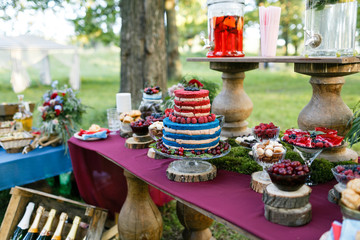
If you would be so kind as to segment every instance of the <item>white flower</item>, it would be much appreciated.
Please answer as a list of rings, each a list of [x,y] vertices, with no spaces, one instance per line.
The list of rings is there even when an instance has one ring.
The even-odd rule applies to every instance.
[[[39,106],[38,109],[39,112],[44,112],[45,111],[45,107],[41,106]]]
[[[56,80],[54,81],[53,81],[51,85],[53,87],[51,88],[56,88],[58,84],[58,81]]]
[[[51,106],[55,105],[56,100],[55,99],[51,99],[50,101],[50,105],[53,105]]]
[[[52,123],[56,125],[59,123],[58,120],[59,119],[54,119],[53,118]]]

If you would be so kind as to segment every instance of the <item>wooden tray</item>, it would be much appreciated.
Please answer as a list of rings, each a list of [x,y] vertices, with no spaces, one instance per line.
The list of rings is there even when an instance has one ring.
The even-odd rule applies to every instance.
[[[47,218],[50,209],[56,209],[56,216],[52,224],[52,231],[55,231],[61,212],[65,212],[69,215],[68,222],[71,222],[77,216],[81,217],[81,223],[77,232],[76,239],[82,239],[86,236],[86,240],[97,240],[101,238],[105,222],[107,218],[107,210],[83,203],[31,189],[19,187],[13,187],[11,191],[12,196],[6,211],[0,230],[0,240],[6,240],[10,238],[17,225],[21,219],[25,211],[27,205],[30,201],[35,203],[35,207],[30,222],[31,223],[35,216],[37,207],[40,205],[44,207],[45,211],[41,219],[39,229],[41,230]],[[71,223],[66,223],[62,232],[62,239],[65,239],[71,227]]]

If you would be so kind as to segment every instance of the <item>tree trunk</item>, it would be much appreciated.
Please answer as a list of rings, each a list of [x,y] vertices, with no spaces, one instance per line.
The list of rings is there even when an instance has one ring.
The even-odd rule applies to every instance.
[[[178,46],[178,40],[179,40],[176,22],[175,0],[165,0],[165,6],[167,25],[167,61],[168,67],[167,72],[169,79],[174,79],[179,80],[181,77],[181,72],[182,68],[179,55]]]
[[[151,85],[157,85],[165,90],[167,81],[166,74],[166,53],[165,40],[164,17],[164,0],[154,0],[150,1],[142,0],[121,0],[120,3],[122,22],[121,37],[120,48],[121,46],[121,77],[120,92],[130,92],[132,97],[132,103],[133,109],[137,108],[142,98],[141,89]]]

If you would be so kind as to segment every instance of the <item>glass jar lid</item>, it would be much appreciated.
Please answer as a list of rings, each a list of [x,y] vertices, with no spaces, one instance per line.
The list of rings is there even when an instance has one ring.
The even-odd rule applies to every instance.
[[[208,6],[213,4],[224,3],[235,3],[244,4],[245,0],[207,0],[207,4]]]

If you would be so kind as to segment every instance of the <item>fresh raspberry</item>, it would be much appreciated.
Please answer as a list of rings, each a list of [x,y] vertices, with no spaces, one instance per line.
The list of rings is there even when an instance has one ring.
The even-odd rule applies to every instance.
[[[212,116],[210,115],[206,118],[208,118],[208,122],[212,122],[213,120]]]
[[[195,124],[197,123],[197,120],[194,116],[191,120],[192,123]]]
[[[204,123],[208,123],[208,118],[206,117],[204,117]]]
[[[319,148],[323,148],[324,146],[323,142],[317,142],[316,144],[315,142],[315,147]]]
[[[200,124],[204,123],[204,117],[200,117],[198,120],[198,121]]]
[[[211,114],[211,116],[213,120],[214,122],[216,118],[216,115],[215,114]]]
[[[176,120],[177,123],[180,123],[181,121],[181,117],[177,117]]]
[[[176,117],[174,116],[172,116],[171,119],[172,122],[176,122]]]
[[[181,123],[183,124],[187,123],[186,122],[185,118],[181,118]]]
[[[189,116],[186,120],[187,124],[190,124],[191,122],[191,118]]]

